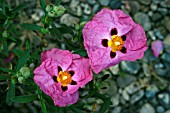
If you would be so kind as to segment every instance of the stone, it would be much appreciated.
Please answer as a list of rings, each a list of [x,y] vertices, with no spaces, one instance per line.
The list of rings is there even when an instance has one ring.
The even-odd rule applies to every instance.
[[[142,64],[143,71],[146,77],[150,77],[151,75],[149,68],[149,66],[145,63]]]
[[[125,88],[126,91],[131,95],[141,89],[141,84],[138,82],[134,82],[132,83],[126,87]]]
[[[170,113],[170,110],[168,110],[163,113]]]
[[[108,6],[108,5],[110,2],[110,0],[99,0],[99,3],[103,6]]]
[[[121,64],[122,71],[123,70],[130,73],[131,74],[137,74],[138,70],[139,72],[140,66],[138,62],[136,62],[122,61]]]
[[[146,98],[150,99],[154,97],[155,96],[158,91],[159,93],[159,90],[157,86],[155,85],[150,85],[146,87],[146,89],[145,94]]]
[[[170,53],[170,34],[168,34],[164,40],[163,42],[165,50]]]
[[[121,88],[125,88],[123,87],[127,86],[133,82],[136,81],[136,77],[130,75],[127,75],[123,76],[119,76],[116,81],[118,86]]]
[[[162,54],[161,59],[166,60],[164,61],[170,62],[170,53],[165,52],[164,54],[163,52],[163,56]]]
[[[152,19],[152,21],[156,22],[162,18],[162,15],[159,13],[154,13],[151,19]]]
[[[117,75],[118,75],[119,71],[119,65],[117,63],[117,65],[110,67],[109,70],[110,70],[112,74]]]
[[[145,5],[149,5],[151,2],[151,0],[139,0],[139,2]]]
[[[148,14],[148,16],[152,17],[153,16],[153,12],[151,11],[149,11]]]
[[[96,4],[96,0],[87,0],[87,2],[91,5],[92,5]]]
[[[79,4],[80,1],[76,0],[72,0],[69,7],[70,7],[71,13],[77,16],[82,16],[82,10],[80,4],[79,6],[80,2]]]
[[[164,8],[158,8],[158,12],[160,12],[163,16],[164,14],[164,16],[168,14],[168,9]]]
[[[62,3],[67,3],[71,0],[62,0]]]
[[[170,20],[169,22],[170,18],[170,17],[165,17],[165,19],[164,24],[168,31],[170,32]]]
[[[157,5],[157,4],[152,3],[150,6],[151,10],[156,11],[158,6]]]
[[[149,31],[148,33],[150,37],[152,40],[156,40],[156,38],[153,31]]]
[[[81,2],[81,6],[85,9],[83,10],[84,14],[88,14],[87,15],[91,14],[92,10],[90,6],[88,4],[82,3]]]
[[[143,108],[141,108],[139,113],[155,113],[155,109],[148,103],[147,103],[143,106],[141,107]]]
[[[130,97],[126,90],[123,90],[122,94],[123,98],[127,101],[129,101]]]
[[[167,109],[170,109],[170,97],[169,93],[164,92],[164,93],[159,94],[158,97],[160,104]]]
[[[149,18],[147,14],[146,16],[146,14],[142,12],[139,12],[134,15],[134,20],[138,23],[143,26],[144,30],[149,31],[151,28],[151,23]]]
[[[78,24],[79,20],[79,18],[73,16],[67,13],[65,13],[60,19],[60,23],[62,24],[66,24],[68,26],[73,26],[77,24]]]
[[[164,113],[165,110],[163,106],[157,106],[156,109],[157,113]]]
[[[98,12],[100,9],[100,5],[99,4],[95,4],[93,7],[92,11],[94,14]]]
[[[119,103],[120,96],[118,92],[117,94],[113,95],[112,94],[111,100],[112,104],[109,106],[113,107],[117,106],[120,102]]]
[[[121,113],[121,108],[122,110],[121,106],[119,106],[115,107],[112,111],[111,109],[111,113]]]
[[[130,10],[132,14],[133,14],[137,13],[140,9],[140,4],[136,1],[129,1]]]
[[[122,3],[120,0],[111,0],[110,4],[109,5],[110,8],[113,9],[119,9],[121,7]],[[104,1],[105,0],[103,0],[103,1]]]
[[[158,29],[154,29],[154,33],[157,38],[158,36],[158,39],[163,39],[164,37]]]
[[[142,90],[139,91],[131,96],[130,101],[131,104],[134,104],[141,99],[144,95],[144,91]],[[147,113],[146,111],[145,113]],[[149,111],[148,113],[150,113]]]

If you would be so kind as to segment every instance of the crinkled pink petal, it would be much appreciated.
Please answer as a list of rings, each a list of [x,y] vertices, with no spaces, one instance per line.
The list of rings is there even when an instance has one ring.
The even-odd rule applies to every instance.
[[[76,81],[77,83],[77,85],[68,85],[68,87],[67,91],[64,92],[68,93],[67,92],[71,94],[77,90],[80,88],[78,87],[82,87],[86,85],[84,84],[86,84],[90,81],[92,80],[93,74],[92,76],[92,71],[89,65],[89,60],[86,58],[78,58],[80,59],[73,60],[73,62],[69,68],[68,71],[74,71],[74,75],[72,76],[72,80]],[[61,84],[59,87],[62,92],[61,86]]]
[[[67,93],[63,93],[58,90],[59,91],[56,91],[52,96],[53,101],[54,99],[54,104],[59,106],[60,107],[65,107],[67,105],[76,103],[78,101],[79,95],[78,91],[77,91],[72,94]]]
[[[122,11],[120,10],[113,10],[106,8],[103,9],[94,16],[92,21],[97,21],[103,23],[110,31],[113,28],[117,28],[118,30],[118,35],[121,36],[125,34],[130,31],[135,23],[133,21],[130,16],[129,16]]]
[[[98,49],[95,51],[91,53],[90,52],[89,58],[90,56],[90,61],[91,67],[95,73],[98,73],[102,70],[111,66],[113,66],[117,64],[122,60],[118,58],[120,57],[118,55],[117,53],[115,58],[111,58],[110,55],[111,49],[109,48],[104,48],[102,49]]]
[[[66,70],[70,65],[72,62],[72,56],[71,52],[70,52],[67,50],[63,50],[55,48],[52,49],[47,51],[44,51],[41,55],[41,60],[42,62],[49,58],[51,58],[56,61],[59,66],[63,66],[61,67]]]
[[[153,42],[151,48],[155,57],[158,57],[159,55],[163,50],[163,45],[162,41],[158,40],[157,40]]]
[[[81,58],[81,56],[77,54],[72,54],[72,56],[73,60]]]
[[[147,39],[143,28],[138,24],[136,24],[131,31],[126,34],[126,40],[124,46],[128,49],[134,51],[132,50],[137,50],[142,48],[146,46],[146,43]]]
[[[47,59],[46,61],[42,62],[42,64],[34,70],[34,80],[35,82],[40,88],[44,93],[50,96],[54,94],[53,93],[57,90],[56,83],[53,81],[52,76],[57,74],[58,72],[57,66],[58,68],[57,62],[51,59]]]

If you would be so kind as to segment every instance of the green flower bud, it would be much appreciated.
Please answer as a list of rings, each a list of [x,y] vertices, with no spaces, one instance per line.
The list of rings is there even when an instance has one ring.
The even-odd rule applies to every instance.
[[[30,71],[28,67],[22,67],[20,70],[21,74],[26,78],[29,78],[30,74]]]
[[[53,9],[54,13],[55,12],[57,16],[60,16],[64,14],[65,10],[66,10],[63,6],[59,5],[60,6],[54,6]]]
[[[49,12],[52,10],[52,5],[48,4],[45,9],[48,13]]]
[[[50,17],[54,17],[55,16],[55,12],[54,11],[50,11],[49,13],[48,11],[48,16]]]
[[[4,37],[8,37],[8,35],[7,31],[3,31],[2,36]]]
[[[19,73],[18,71],[16,74],[16,77],[20,77],[21,75],[20,71]]]
[[[47,34],[49,32],[48,28],[44,29],[46,28],[41,28],[41,32],[44,34]]]
[[[20,83],[26,82],[25,81],[24,77],[19,77],[18,80],[19,84]]]
[[[84,21],[80,23],[80,26],[83,27],[84,27],[84,26],[87,22],[88,21]]]

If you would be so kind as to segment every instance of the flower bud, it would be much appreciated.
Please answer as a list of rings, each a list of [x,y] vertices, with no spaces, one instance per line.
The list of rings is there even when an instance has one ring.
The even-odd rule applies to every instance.
[[[22,67],[20,70],[21,74],[26,78],[29,78],[30,74],[30,71],[28,67]]]
[[[25,81],[24,77],[19,77],[18,80],[19,84],[20,83],[26,82]]]
[[[8,35],[7,31],[3,31],[2,36],[4,37],[8,37]]]
[[[41,28],[41,32],[44,34],[47,34],[49,32],[47,28],[45,29],[46,28]]]
[[[66,10],[63,6],[59,5],[60,6],[54,6],[53,9],[54,13],[55,12],[57,16],[60,16],[64,14],[65,10]]]
[[[52,6],[49,4],[48,4],[45,9],[48,13],[49,12],[52,10]]]
[[[55,16],[55,12],[54,11],[50,11],[49,13],[48,11],[48,16],[50,17],[54,17]]]

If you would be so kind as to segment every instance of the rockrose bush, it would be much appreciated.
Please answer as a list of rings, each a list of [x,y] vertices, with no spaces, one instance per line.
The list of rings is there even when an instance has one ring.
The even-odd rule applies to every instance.
[[[35,18],[35,15],[29,15],[31,12],[26,10],[33,8],[29,3],[23,3],[17,6],[15,4],[12,6],[4,0],[0,0],[0,29],[1,37],[0,41],[1,47],[0,53],[1,57],[0,78],[1,96],[1,104],[7,108],[11,107],[8,109],[1,108],[2,112],[14,112],[12,111],[23,112],[19,106],[39,112],[41,106],[41,112],[46,113],[61,113],[72,112],[76,113],[93,112],[97,109],[101,113],[105,113],[111,104],[111,97],[103,92],[110,86],[108,80],[111,74],[108,74],[104,69],[114,66],[122,61],[135,61],[144,57],[144,53],[147,49],[146,41],[147,41],[145,33],[142,27],[133,21],[131,17],[123,12],[124,11],[118,9],[114,10],[108,8],[104,8],[97,12],[89,22],[82,17],[79,22],[79,23],[70,27],[64,24],[60,24],[58,21],[65,12],[68,11],[64,6],[60,5],[61,0],[56,3],[52,3],[45,0],[40,0],[36,3],[41,7],[41,16]],[[158,57],[163,48],[161,41],[153,42],[152,49],[155,56]],[[35,20],[30,20],[30,18],[23,18],[23,15],[34,18]],[[94,101],[89,102],[90,98],[94,100],[99,99],[103,102]],[[96,108],[100,103],[100,107]]]

